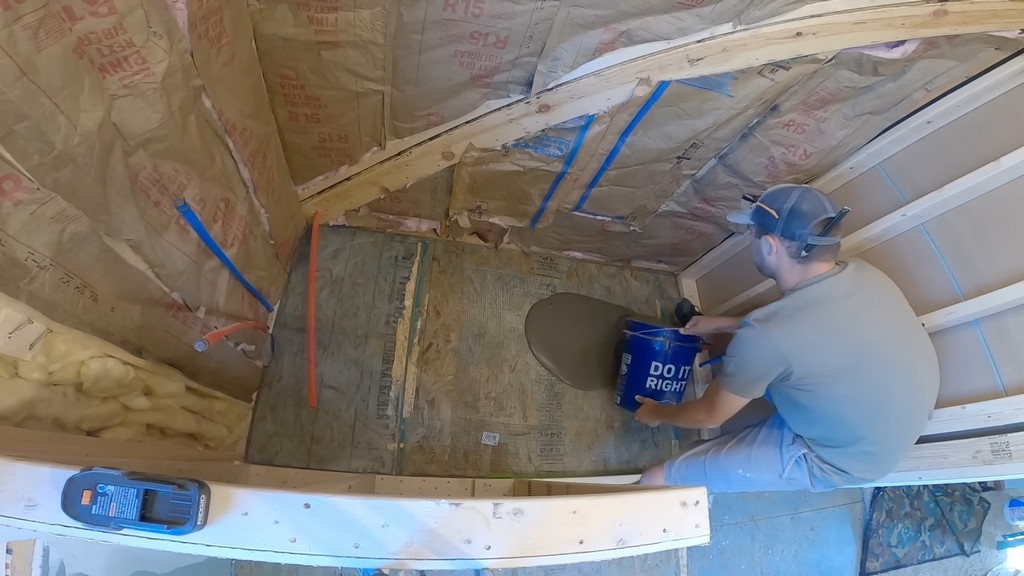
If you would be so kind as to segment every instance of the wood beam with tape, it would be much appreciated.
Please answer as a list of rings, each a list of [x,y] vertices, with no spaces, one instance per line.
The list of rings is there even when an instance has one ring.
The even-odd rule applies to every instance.
[[[955,34],[985,33],[1024,27],[1024,3],[1007,0],[963,0],[955,2],[880,2],[876,0],[831,0],[810,5],[761,23],[744,26],[728,23],[676,41],[654,44],[655,51],[575,79],[484,114],[402,150],[389,146],[376,160],[359,163],[367,167],[355,173],[340,174],[321,183],[322,189],[302,202],[307,215],[317,211],[330,221],[383,195],[457,163],[469,144],[490,149],[587,113],[602,111],[621,103],[658,81],[690,78],[733,71],[782,60],[886,42]]]

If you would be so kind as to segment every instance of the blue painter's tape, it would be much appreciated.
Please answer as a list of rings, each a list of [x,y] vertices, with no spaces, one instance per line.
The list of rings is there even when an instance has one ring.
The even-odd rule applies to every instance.
[[[582,117],[584,120],[576,136],[559,172],[551,184],[535,214],[531,220],[529,226],[532,230],[536,227],[547,208],[556,191],[572,166],[585,138],[587,133],[595,118],[595,114]]]
[[[624,130],[584,191],[574,208],[574,212],[580,211],[603,176],[614,162],[629,137],[645,116],[661,97],[669,86],[669,81],[661,81]]]
[[[551,127],[551,129],[570,129],[582,127],[586,125],[588,126],[593,119],[592,115],[585,115],[583,116],[579,116],[566,121]]]
[[[524,149],[537,154],[553,158],[563,158],[570,152],[572,144],[570,140],[545,134],[541,134],[531,138],[514,142],[509,145],[510,148]]]
[[[720,75],[707,76],[695,78],[676,80],[677,83],[720,94],[729,98],[734,97],[729,90],[731,83],[735,81],[737,77],[732,74],[718,74]]]

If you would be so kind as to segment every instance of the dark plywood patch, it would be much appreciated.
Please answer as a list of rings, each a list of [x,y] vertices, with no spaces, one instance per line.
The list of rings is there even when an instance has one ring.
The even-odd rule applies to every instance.
[[[395,473],[400,422],[398,405],[402,387],[394,382],[396,358],[402,372],[406,355],[395,352],[408,341],[408,297],[421,243],[409,238],[362,232],[350,229],[324,227],[321,232],[317,285],[317,351],[319,404],[315,412],[307,407],[305,329],[308,246],[299,254],[274,329],[276,341],[275,357],[266,371],[257,400],[246,460],[255,463],[355,472]]]
[[[652,429],[636,423],[631,415],[614,405],[612,389],[587,393],[564,385],[543,369],[531,355],[522,329],[526,314],[535,302],[556,292],[571,291],[601,298],[643,314],[654,315],[679,296],[672,276],[572,261],[551,265],[537,266],[537,260],[525,254],[443,243],[432,243],[424,287],[413,382],[407,388],[405,429],[400,472],[406,474],[478,476],[513,475],[599,474],[638,470],[672,455],[673,432],[666,428]]]

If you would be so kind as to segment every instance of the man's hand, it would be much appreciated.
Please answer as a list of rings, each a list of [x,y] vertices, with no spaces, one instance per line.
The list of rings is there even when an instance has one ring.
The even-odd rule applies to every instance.
[[[694,316],[685,327],[679,330],[684,334],[699,336],[707,336],[715,334],[732,333],[736,332],[739,328],[742,321],[741,318],[718,316]]]
[[[722,389],[717,381],[712,383],[701,398],[691,401],[686,401],[681,404],[661,404],[652,399],[636,395],[635,400],[641,404],[635,414],[637,420],[652,427],[662,423],[690,429],[717,427],[740,411],[750,400],[730,393]]]
[[[636,395],[635,400],[641,404],[636,413],[636,419],[640,422],[648,425],[652,427],[656,426],[667,420],[667,416],[665,413],[666,406],[659,403],[652,399]]]

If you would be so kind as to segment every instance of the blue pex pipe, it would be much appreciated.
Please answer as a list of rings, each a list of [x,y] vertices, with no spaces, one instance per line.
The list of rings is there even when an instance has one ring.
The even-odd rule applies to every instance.
[[[197,215],[192,210],[184,198],[176,200],[176,206],[179,212],[203,243],[229,271],[234,278],[252,295],[253,295],[268,312],[273,312],[273,307],[270,303],[244,276],[213,238]]]

